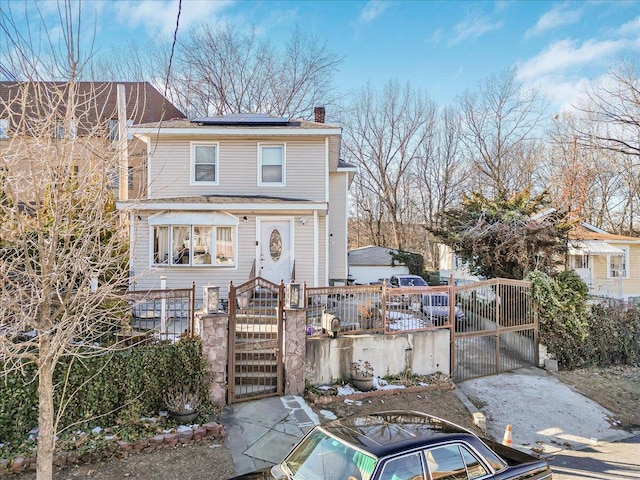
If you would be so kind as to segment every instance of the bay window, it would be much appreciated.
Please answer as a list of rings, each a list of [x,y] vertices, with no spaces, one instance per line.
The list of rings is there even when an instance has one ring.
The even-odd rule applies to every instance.
[[[206,225],[182,224],[176,225],[160,224],[150,221],[152,228],[152,265],[161,266],[234,266],[236,262],[235,236],[236,226],[232,225]]]

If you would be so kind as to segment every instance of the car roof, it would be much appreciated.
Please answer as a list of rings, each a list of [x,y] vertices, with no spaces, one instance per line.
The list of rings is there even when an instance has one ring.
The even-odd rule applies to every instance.
[[[392,276],[394,276],[398,278],[421,278],[421,279],[423,278],[418,275],[412,274],[396,274]]]
[[[441,442],[468,438],[475,435],[468,430],[458,425],[422,412],[410,411],[385,411],[364,415],[358,414],[332,421],[321,426],[320,428],[354,446],[379,457]]]

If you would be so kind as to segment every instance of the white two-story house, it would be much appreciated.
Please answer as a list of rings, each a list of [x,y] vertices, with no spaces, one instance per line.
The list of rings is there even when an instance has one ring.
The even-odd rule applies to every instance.
[[[313,286],[325,286],[334,278],[346,278],[348,274],[347,251],[348,190],[356,169],[340,160],[341,128],[323,123],[324,109],[316,109],[316,122],[297,121],[260,114],[229,115],[188,120],[176,120],[133,126],[133,134],[147,144],[147,196],[138,200],[118,203],[118,208],[128,213],[130,221],[132,288],[142,290],[158,288],[164,276],[168,288],[189,287],[195,281],[197,293],[205,285],[218,285],[224,299],[230,280],[237,286],[258,275],[274,283],[294,281]]]

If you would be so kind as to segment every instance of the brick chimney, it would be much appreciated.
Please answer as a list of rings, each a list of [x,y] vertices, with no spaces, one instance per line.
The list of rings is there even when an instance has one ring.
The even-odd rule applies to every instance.
[[[325,107],[315,107],[314,110],[315,123],[325,123]]]

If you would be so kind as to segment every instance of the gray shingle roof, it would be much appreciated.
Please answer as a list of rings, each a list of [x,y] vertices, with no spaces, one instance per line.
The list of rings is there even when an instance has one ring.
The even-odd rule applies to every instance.
[[[391,255],[397,253],[397,250],[392,248],[380,246],[367,246],[348,251],[348,261],[349,265],[367,265],[392,266]]]

